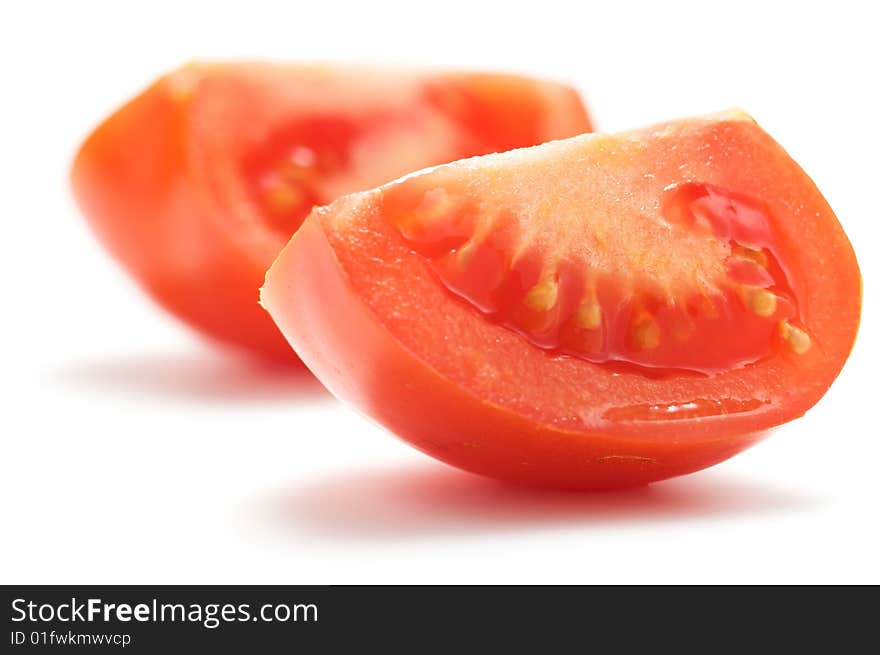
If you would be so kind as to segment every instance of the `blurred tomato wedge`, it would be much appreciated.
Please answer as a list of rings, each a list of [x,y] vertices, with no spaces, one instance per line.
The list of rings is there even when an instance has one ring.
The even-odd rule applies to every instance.
[[[591,122],[576,92],[561,84],[511,75],[348,66],[256,63],[191,64],[165,76],[112,115],[89,136],[76,157],[72,172],[73,189],[83,212],[106,248],[162,306],[210,338],[273,358],[296,361],[294,353],[258,303],[258,291],[269,265],[314,205],[325,205],[341,195],[370,188],[412,171],[466,157],[532,145],[589,131]]]

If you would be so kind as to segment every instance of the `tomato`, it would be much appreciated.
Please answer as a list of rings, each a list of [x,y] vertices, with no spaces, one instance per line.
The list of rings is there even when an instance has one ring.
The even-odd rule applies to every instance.
[[[427,72],[332,66],[253,64],[192,64],[162,78],[104,122],[86,141],[76,158],[71,175],[75,194],[88,220],[108,249],[160,304],[210,337],[273,357],[293,360],[293,352],[259,304],[258,293],[266,269],[314,205],[324,204],[345,193],[367,189],[414,170],[470,156],[536,144],[589,131],[590,121],[575,91],[560,84],[501,74]]]
[[[331,389],[422,451],[463,469],[520,483],[570,488],[608,488],[642,484],[697,470],[726,459],[758,440],[767,429],[798,417],[819,400],[839,372],[854,342],[860,314],[860,276],[854,253],[833,212],[810,179],[776,142],[743,113],[732,112],[613,135],[590,135],[446,165],[364,193],[350,195],[312,213],[270,269],[261,300],[309,368]]]

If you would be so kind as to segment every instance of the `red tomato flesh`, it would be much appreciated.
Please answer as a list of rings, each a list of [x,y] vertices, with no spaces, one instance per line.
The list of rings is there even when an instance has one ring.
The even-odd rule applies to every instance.
[[[464,469],[522,483],[573,488],[600,488],[641,484],[701,469],[731,456],[757,440],[766,429],[800,416],[822,396],[841,368],[853,344],[860,314],[860,275],[853,251],[835,216],[811,180],[783,150],[745,114],[733,112],[614,135],[589,135],[443,166],[364,193],[351,195],[313,212],[268,272],[262,302],[304,361],[328,387],[425,452]]]
[[[193,64],[165,76],[109,118],[88,139],[77,156],[72,173],[74,192],[87,218],[108,249],[162,305],[209,337],[275,358],[293,359],[293,352],[258,303],[258,289],[271,262],[314,205],[326,204],[341,195],[370,188],[415,170],[469,156],[527,146],[590,131],[589,119],[576,93],[565,85],[510,75],[254,63],[250,64]]]

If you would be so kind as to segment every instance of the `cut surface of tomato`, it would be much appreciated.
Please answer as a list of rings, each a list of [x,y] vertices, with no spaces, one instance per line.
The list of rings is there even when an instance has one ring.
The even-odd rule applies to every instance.
[[[72,177],[75,194],[88,220],[109,250],[162,305],[210,337],[271,356],[292,360],[293,352],[258,303],[258,290],[268,266],[314,205],[325,205],[339,196],[373,187],[412,171],[462,158],[573,136],[591,129],[587,114],[575,91],[564,85],[512,75],[442,72],[345,66],[241,63],[189,65],[164,77],[109,118],[85,142],[74,163]]]
[[[759,439],[767,429],[797,417],[818,401],[840,370],[853,344],[860,316],[861,280],[853,251],[834,214],[809,178],[776,142],[742,112],[728,112],[615,135],[591,135],[450,164],[336,202],[313,212],[273,265],[262,292],[263,302],[303,360],[332,391],[353,403],[421,450],[463,469],[529,484],[576,488],[627,486],[687,473],[721,461]],[[314,309],[301,317],[295,309],[308,303]]]

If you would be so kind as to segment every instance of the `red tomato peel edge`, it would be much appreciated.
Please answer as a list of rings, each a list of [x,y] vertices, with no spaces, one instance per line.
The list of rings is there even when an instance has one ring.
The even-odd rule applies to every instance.
[[[767,430],[802,415],[821,398],[844,364],[857,334],[862,284],[854,253],[834,214],[810,179],[776,142],[742,112],[727,112],[614,135],[589,135],[438,167],[314,210],[267,273],[261,301],[304,362],[329,389],[423,452],[462,469],[527,485],[579,489],[633,486],[692,472],[725,460],[760,439]]]
[[[75,158],[71,175],[74,194],[89,223],[105,247],[158,303],[207,337],[276,360],[295,361],[294,353],[258,303],[259,288],[269,265],[311,209],[342,195],[374,187],[414,170],[474,155],[537,144],[590,131],[590,121],[576,91],[565,85],[515,75],[386,68],[349,65],[250,63],[193,63],[164,76],[102,123],[86,140]]]

